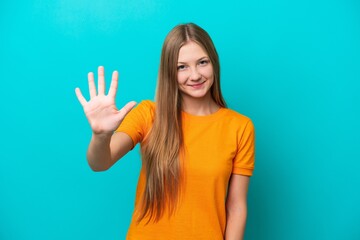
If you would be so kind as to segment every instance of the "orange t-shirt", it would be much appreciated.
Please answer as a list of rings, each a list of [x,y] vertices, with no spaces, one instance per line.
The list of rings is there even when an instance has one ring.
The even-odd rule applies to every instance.
[[[220,108],[217,112],[206,116],[195,116],[182,112],[185,153],[182,161],[184,168],[184,183],[181,200],[174,215],[170,216],[166,213],[158,222],[145,225],[146,219],[137,224],[134,215],[130,225],[127,236],[127,240],[223,240],[226,223],[226,213],[225,204],[228,185],[231,174],[238,174],[251,176],[254,168],[254,128],[250,119],[236,112],[226,108]],[[116,131],[123,132],[131,137],[135,145],[142,142],[144,137],[151,127],[154,118],[155,104],[148,100],[142,102],[129,113]],[[145,170],[141,168],[136,195],[135,206],[136,210],[145,186]]]

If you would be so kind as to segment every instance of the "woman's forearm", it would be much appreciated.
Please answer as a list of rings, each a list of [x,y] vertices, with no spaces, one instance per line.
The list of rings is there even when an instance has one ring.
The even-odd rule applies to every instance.
[[[108,169],[111,165],[111,155],[110,146],[111,134],[93,134],[88,148],[87,155],[87,159],[90,166],[92,170],[97,171],[103,171]]]
[[[243,240],[245,231],[246,220],[247,214],[247,210],[245,206],[241,209],[229,211],[227,213],[227,221],[225,233],[225,240]]]

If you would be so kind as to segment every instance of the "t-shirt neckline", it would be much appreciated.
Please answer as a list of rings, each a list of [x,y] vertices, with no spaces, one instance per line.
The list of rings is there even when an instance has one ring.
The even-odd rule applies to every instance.
[[[186,119],[201,120],[209,120],[217,118],[218,116],[222,114],[222,112],[227,108],[221,107],[218,110],[213,113],[206,115],[194,115],[186,112],[182,110],[181,112],[183,117],[188,118]]]

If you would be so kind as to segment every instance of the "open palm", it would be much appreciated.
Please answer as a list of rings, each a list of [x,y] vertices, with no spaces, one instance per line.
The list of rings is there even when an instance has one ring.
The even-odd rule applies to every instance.
[[[107,95],[105,95],[105,88],[104,69],[101,65],[98,69],[98,89],[96,90],[94,79],[94,75],[91,71],[88,75],[88,81],[90,97],[89,101],[86,100],[82,94],[80,89],[78,88],[75,89],[76,96],[83,107],[86,116],[89,122],[92,129],[93,133],[98,134],[102,134],[113,133],[114,130],[116,130],[128,112],[134,107],[136,103],[132,101],[126,104],[122,109],[118,110],[115,104],[115,100],[118,84],[118,72],[114,71],[112,75],[112,79],[110,87]]]

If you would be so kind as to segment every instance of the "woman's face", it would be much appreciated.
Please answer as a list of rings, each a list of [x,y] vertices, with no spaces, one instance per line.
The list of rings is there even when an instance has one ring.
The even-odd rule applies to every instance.
[[[177,73],[179,88],[182,94],[183,100],[189,99],[190,100],[200,99],[211,98],[210,89],[214,81],[213,67],[209,57],[205,50],[196,43],[192,41],[190,41],[180,48],[179,53],[177,68]]]

